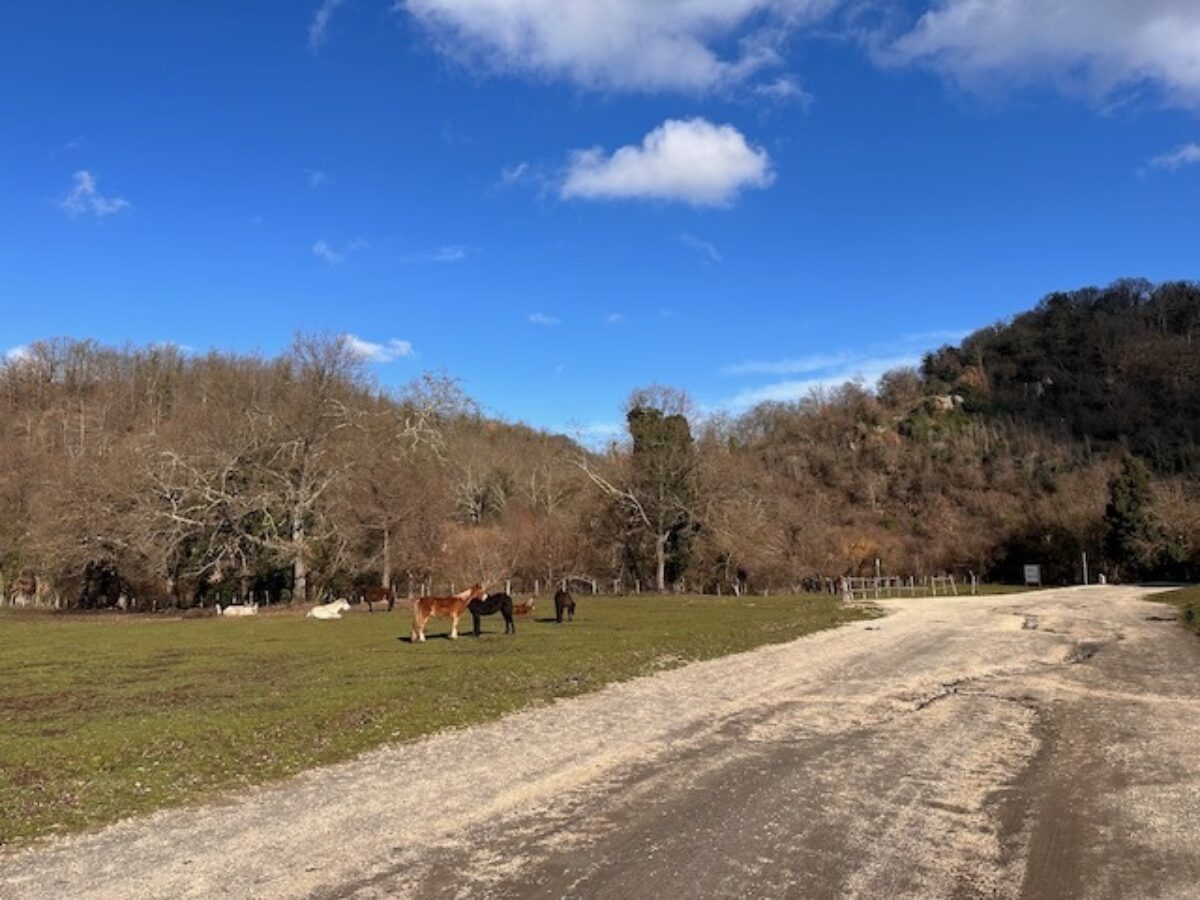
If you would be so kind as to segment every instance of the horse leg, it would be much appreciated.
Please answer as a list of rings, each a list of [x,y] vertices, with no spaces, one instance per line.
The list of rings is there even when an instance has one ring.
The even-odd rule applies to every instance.
[[[502,609],[502,614],[505,621],[505,634],[515,634],[515,624],[514,624],[511,612]]]
[[[451,640],[458,640],[458,627],[459,615],[451,615],[452,626],[451,631],[449,636]]]
[[[481,635],[481,617],[479,613],[472,611],[473,623],[473,636],[477,638]]]

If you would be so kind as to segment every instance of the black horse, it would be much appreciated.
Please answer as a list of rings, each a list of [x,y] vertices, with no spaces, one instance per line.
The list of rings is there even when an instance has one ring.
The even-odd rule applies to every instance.
[[[556,622],[562,624],[564,613],[566,613],[569,620],[573,621],[576,604],[571,594],[566,589],[559,589],[556,593],[554,598]]]
[[[506,593],[498,593],[489,595],[482,599],[473,600],[467,605],[473,617],[473,631],[475,638],[481,635],[481,616],[490,615],[500,612],[505,620],[505,634],[515,634],[516,630],[513,615],[513,602],[511,596]]]

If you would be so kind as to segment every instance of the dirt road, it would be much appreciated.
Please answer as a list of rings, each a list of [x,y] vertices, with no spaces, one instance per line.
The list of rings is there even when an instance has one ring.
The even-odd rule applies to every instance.
[[[678,669],[509,717],[497,723],[372,753],[353,763],[320,770],[223,806],[166,812],[0,858],[0,898],[354,897],[1006,897],[1061,898],[1200,897],[1200,643],[1134,588],[1098,587],[996,597],[884,601],[890,615],[762,650]]]

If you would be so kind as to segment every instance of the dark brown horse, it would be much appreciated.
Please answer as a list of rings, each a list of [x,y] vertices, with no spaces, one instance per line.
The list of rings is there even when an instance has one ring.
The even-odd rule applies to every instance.
[[[390,587],[371,587],[365,589],[362,594],[362,599],[368,607],[369,612],[373,612],[373,605],[377,604],[381,605],[386,603],[388,613],[393,610],[396,600],[396,593],[394,588]]]
[[[513,618],[513,602],[510,595],[502,592],[488,595],[482,599],[472,600],[468,606],[473,618],[473,632],[475,637],[479,637],[481,632],[481,617],[499,612],[503,616],[505,623],[505,634],[515,634],[516,630]]]
[[[570,593],[564,588],[557,590],[554,598],[556,622],[562,624],[564,613],[568,615],[568,620],[573,621],[576,605],[575,601]]]

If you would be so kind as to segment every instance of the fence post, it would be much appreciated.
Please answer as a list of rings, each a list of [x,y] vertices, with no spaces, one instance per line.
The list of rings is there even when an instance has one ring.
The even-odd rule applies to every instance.
[[[511,583],[511,579],[506,579],[506,588],[505,592],[511,596],[512,590]]]

